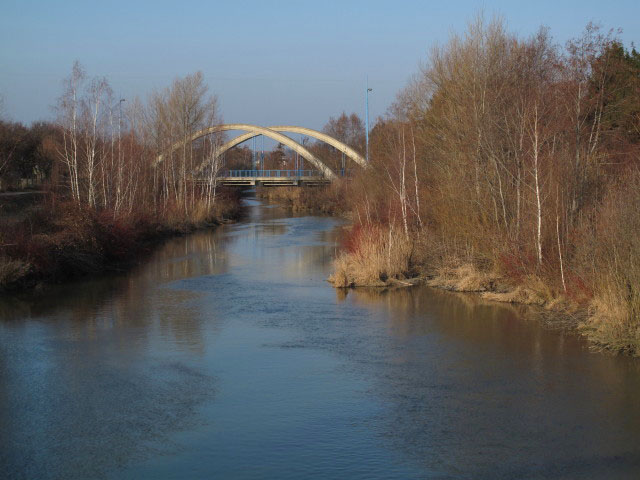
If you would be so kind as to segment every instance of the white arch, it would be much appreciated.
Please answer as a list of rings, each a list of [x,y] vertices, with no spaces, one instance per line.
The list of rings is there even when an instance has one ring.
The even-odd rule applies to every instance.
[[[271,138],[289,147],[311,163],[322,172],[324,176],[330,179],[335,179],[336,175],[319,159],[303,146],[289,137],[271,129],[254,125],[244,124],[224,124],[209,127],[196,132],[186,140],[179,141],[173,144],[165,154],[161,154],[157,156],[153,166],[158,165],[163,159],[165,155],[172,153],[183,145],[204,136],[222,131],[237,130],[242,130],[252,132],[252,136],[259,135],[263,135]]]
[[[303,127],[289,126],[269,126],[268,129],[279,132],[289,132],[303,134],[325,142],[340,151],[360,165],[364,167],[368,166],[366,160],[359,154],[349,146],[328,135],[321,132]],[[250,132],[240,135],[230,140],[217,149],[217,156],[221,155],[230,149],[260,134]],[[207,165],[203,164],[198,169],[199,172]]]
[[[291,126],[270,126],[269,129],[279,132],[285,132],[301,134],[318,139],[332,146],[362,166],[366,168],[368,165],[364,157],[363,157],[357,152],[355,150],[344,143],[322,132],[303,127]]]

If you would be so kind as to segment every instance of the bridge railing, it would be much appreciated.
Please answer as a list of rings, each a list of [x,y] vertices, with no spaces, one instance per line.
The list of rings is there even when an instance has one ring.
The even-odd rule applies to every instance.
[[[296,170],[261,170],[226,170],[221,172],[219,176],[221,177],[234,178],[257,178],[262,177],[277,178],[288,177],[286,178],[305,177],[323,177],[322,173],[316,170],[304,170],[300,169]]]

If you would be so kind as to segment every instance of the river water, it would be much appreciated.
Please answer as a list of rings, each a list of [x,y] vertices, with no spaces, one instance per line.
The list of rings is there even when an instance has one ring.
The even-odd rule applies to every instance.
[[[248,198],[245,222],[170,240],[140,266],[129,273],[57,287],[24,299],[0,299],[0,479],[107,479],[262,478],[409,479],[640,478],[640,368],[635,360],[590,353],[585,342],[573,335],[545,329],[511,306],[484,303],[477,298],[420,287],[391,291],[336,291],[325,282],[336,250],[340,220],[308,216],[292,217],[283,210]]]

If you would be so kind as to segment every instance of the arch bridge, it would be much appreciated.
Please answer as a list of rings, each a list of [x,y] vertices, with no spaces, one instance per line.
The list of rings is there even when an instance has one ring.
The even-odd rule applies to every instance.
[[[221,124],[208,127],[198,131],[185,140],[176,142],[165,152],[157,156],[153,166],[159,165],[163,159],[182,147],[200,138],[220,132],[237,130],[246,132],[228,141],[216,149],[215,153],[198,167],[194,173],[200,175],[222,155],[230,149],[252,138],[262,135],[273,139],[292,149],[311,164],[316,170],[246,170],[228,171],[219,176],[217,181],[223,184],[236,185],[293,185],[326,183],[338,177],[325,163],[302,144],[283,133],[294,133],[317,139],[330,145],[364,168],[368,167],[367,161],[351,147],[329,135],[309,128],[294,126],[276,126],[264,127],[247,124]]]

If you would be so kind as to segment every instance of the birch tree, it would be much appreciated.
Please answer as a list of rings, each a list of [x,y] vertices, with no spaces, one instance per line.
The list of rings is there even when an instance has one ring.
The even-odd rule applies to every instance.
[[[111,98],[111,90],[107,81],[104,77],[93,79],[88,89],[87,95],[82,102],[82,123],[84,150],[87,190],[87,204],[91,207],[96,207],[96,176],[97,168],[102,161],[98,156],[98,145],[101,139],[105,137],[104,132],[101,128],[103,109],[109,102]],[[113,137],[113,132],[108,133]]]
[[[76,201],[80,202],[79,163],[79,143],[80,141],[79,120],[81,100],[80,99],[82,87],[86,78],[86,74],[78,61],[75,61],[73,66],[71,74],[63,81],[64,91],[58,102],[58,122],[62,129],[63,133],[63,143],[62,148],[59,152],[60,159],[68,168],[69,183],[72,197]]]

